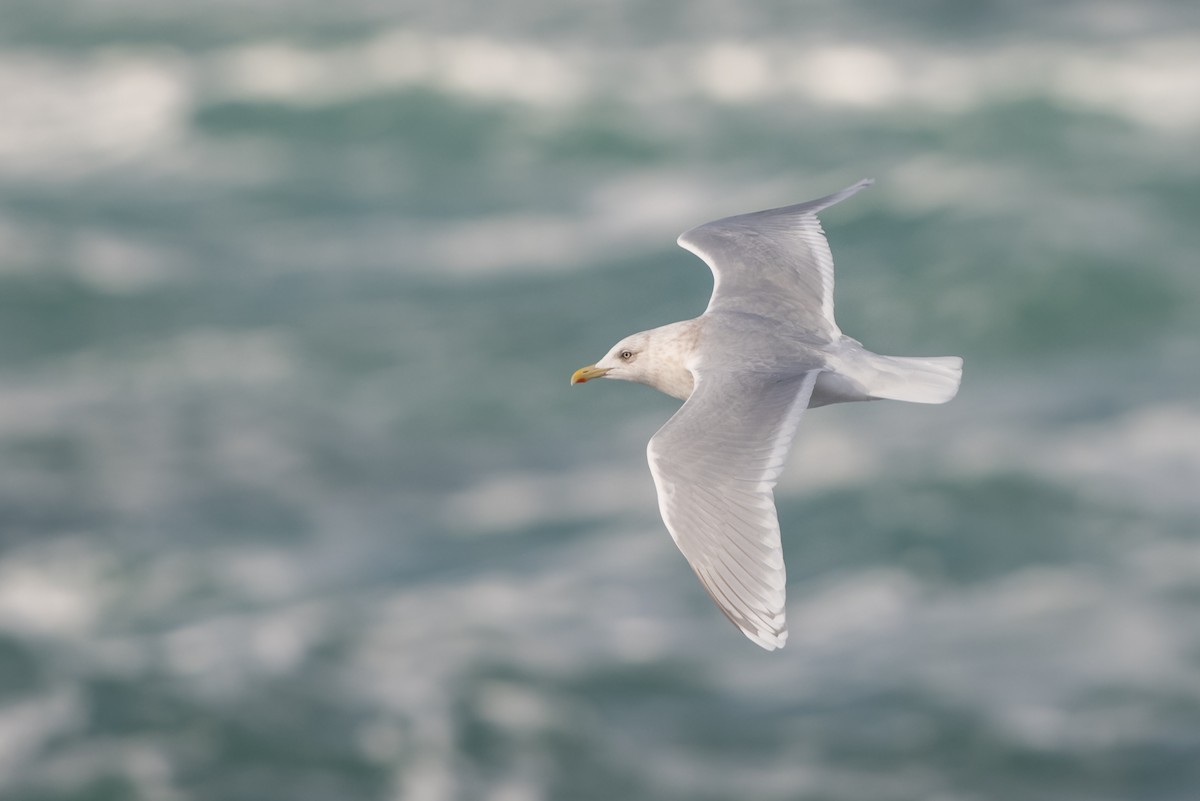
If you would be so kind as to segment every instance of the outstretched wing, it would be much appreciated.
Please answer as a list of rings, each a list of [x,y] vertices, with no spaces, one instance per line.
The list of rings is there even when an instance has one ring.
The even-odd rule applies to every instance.
[[[785,611],[785,571],[773,492],[819,372],[814,370],[800,375],[697,373],[696,388],[683,406],[651,439],[646,452],[658,494],[660,512],[671,535],[720,609],[753,641],[769,651],[783,646],[786,640]]]
[[[713,272],[715,286],[707,309],[745,311],[798,325],[832,341],[841,335],[834,319],[833,289],[834,285],[833,258],[816,213],[873,184],[873,179],[866,179],[840,192],[805,203],[726,218],[703,224],[684,233],[677,240],[679,245],[701,258]]]

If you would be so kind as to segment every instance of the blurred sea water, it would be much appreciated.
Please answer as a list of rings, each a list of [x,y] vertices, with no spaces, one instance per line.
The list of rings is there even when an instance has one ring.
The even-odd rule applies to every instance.
[[[576,8],[539,2],[430,4],[0,0],[0,798],[27,801],[712,799],[1190,801],[1200,796],[1200,205],[1200,13],[1194,3],[610,3]],[[880,353],[965,356],[964,389],[950,405],[858,404],[808,415],[777,494],[789,571],[789,647],[770,655],[749,644],[713,607],[660,523],[643,446],[678,404],[641,387],[601,382],[572,390],[566,379],[627,333],[699,314],[712,287],[708,271],[673,238],[699,221],[817,197],[871,175],[878,185],[823,216],[837,265],[839,324]]]

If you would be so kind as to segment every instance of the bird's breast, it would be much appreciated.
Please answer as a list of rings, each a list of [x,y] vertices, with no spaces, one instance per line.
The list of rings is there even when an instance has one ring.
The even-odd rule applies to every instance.
[[[667,369],[660,370],[646,380],[646,384],[663,393],[685,401],[691,394],[694,388],[694,377],[691,371],[680,365],[674,365]]]

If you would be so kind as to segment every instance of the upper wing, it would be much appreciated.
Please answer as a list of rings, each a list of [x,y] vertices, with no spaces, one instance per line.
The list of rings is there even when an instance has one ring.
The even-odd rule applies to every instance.
[[[780,474],[819,371],[799,375],[749,374],[697,374],[696,388],[684,405],[651,439],[646,452],[658,493],[660,512],[671,535],[718,606],[752,641],[771,651],[786,642],[785,611],[785,570],[772,489]]]
[[[833,340],[841,334],[834,320],[833,290],[834,282],[832,255],[817,216],[818,212],[873,184],[873,179],[866,179],[840,192],[806,203],[726,218],[704,224],[681,234],[677,243],[706,262],[714,274],[714,289],[708,308],[746,311],[778,320],[793,322]]]

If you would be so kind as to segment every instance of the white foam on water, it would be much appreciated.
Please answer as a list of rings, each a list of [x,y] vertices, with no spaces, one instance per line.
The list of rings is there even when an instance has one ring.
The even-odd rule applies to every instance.
[[[1200,63],[1195,57],[1198,40],[1181,35],[1164,39],[1137,43],[1129,47],[1112,47],[1073,52],[1066,58],[1054,63],[1054,68],[1047,73],[1054,96],[1061,100],[1099,111],[1119,115],[1149,128],[1175,132],[1194,131],[1200,122],[1200,99],[1194,89],[1200,82]]]
[[[912,615],[920,596],[920,584],[904,571],[888,569],[874,569],[847,576],[838,576],[809,592],[788,610],[790,636],[789,645],[803,651],[818,650],[834,642],[855,638],[870,638],[883,631],[903,625],[906,618]]]
[[[5,124],[0,127],[0,174],[18,177],[70,176],[139,159],[150,153],[177,147],[186,129],[186,117],[193,104],[186,66],[179,57],[162,51],[100,50],[63,58],[36,51],[7,51],[0,54],[0,96],[5,97]]]
[[[574,207],[560,212],[499,212],[462,219],[406,221],[390,219],[361,221],[352,226],[309,224],[259,224],[238,234],[249,254],[265,268],[291,271],[326,270],[330,264],[394,265],[405,272],[434,279],[459,281],[463,276],[505,274],[515,275],[562,272],[578,269],[581,259],[611,261],[656,248],[671,248],[676,234],[713,214],[711,198],[764,195],[759,186],[732,187],[712,182],[704,184],[680,173],[667,171],[603,181],[581,195]]]
[[[901,65],[879,48],[855,44],[816,47],[789,64],[786,76],[790,85],[812,97],[831,104],[868,109],[886,104],[904,91]],[[944,82],[936,91],[927,93],[942,98],[941,103],[947,103],[949,99],[961,97],[963,88]]]
[[[539,106],[552,106],[579,99],[585,89],[580,84],[581,65],[573,63],[570,50],[476,35],[438,35],[396,28],[350,45],[316,49],[284,41],[251,43],[213,54],[207,61],[208,89],[216,95],[233,98],[283,101],[304,104],[320,104],[421,85],[470,98],[528,103]]]
[[[1200,438],[1200,412],[1188,404],[1167,400],[1160,403],[1139,406],[1100,421],[1049,427],[1031,420],[1023,425],[1009,420],[1002,426],[977,425],[968,427],[946,444],[944,455],[947,467],[961,474],[1014,473],[1042,476],[1056,484],[1088,490],[1089,495],[1132,503],[1140,508],[1196,512],[1200,507],[1194,488],[1200,485],[1200,451],[1192,445]]]
[[[407,250],[406,259],[434,270],[448,269],[458,273],[492,272],[517,267],[523,271],[551,269],[562,270],[573,262],[576,254],[581,250],[594,248],[598,243],[599,232],[591,230],[577,218],[564,216],[517,214],[502,214],[468,221],[421,227],[409,241],[418,247]]]
[[[85,704],[79,693],[72,688],[63,688],[0,706],[0,789],[21,775],[22,769],[31,761],[35,760],[43,747],[54,738],[83,724],[86,713]]]
[[[508,531],[521,531],[539,525],[613,517],[654,508],[654,493],[646,471],[640,464],[627,469],[614,466],[586,468],[579,471],[545,473],[511,472],[483,477],[476,483],[449,495],[444,499],[443,521],[448,528],[463,530],[477,534]],[[640,460],[641,453],[634,453],[632,458]]]
[[[552,728],[555,715],[551,710],[549,696],[537,692],[527,686],[513,682],[492,679],[481,683],[474,688],[479,700],[481,717],[492,724],[516,733],[534,733]]]
[[[1194,663],[1200,632],[1185,600],[1200,583],[1200,548],[1138,529],[1116,565],[1034,566],[965,587],[933,586],[898,568],[850,569],[790,588],[791,644],[783,654],[763,655],[731,629],[708,602],[658,522],[639,443],[620,464],[497,473],[422,499],[439,525],[483,537],[548,524],[616,520],[506,566],[476,564],[465,536],[462,570],[311,599],[297,598],[329,553],[288,544],[196,552],[175,549],[127,580],[114,578],[115,559],[81,533],[64,546],[39,543],[0,553],[0,627],[31,646],[57,649],[66,682],[111,672],[133,677],[151,664],[174,675],[186,694],[233,697],[302,670],[322,643],[351,641],[329,690],[382,711],[399,727],[370,722],[358,738],[362,752],[394,767],[397,797],[439,799],[464,789],[455,714],[467,700],[486,723],[532,742],[589,726],[588,713],[554,691],[555,679],[659,663],[694,672],[699,690],[769,704],[814,702],[864,687],[924,689],[941,702],[983,715],[1000,732],[1033,748],[1071,748],[1100,759],[1106,748],[1152,736],[1160,720],[1143,705],[1091,710],[1080,698],[1114,688],[1197,697]],[[856,41],[749,48],[735,37],[633,50],[396,29],[332,47],[269,40],[192,56],[133,48],[70,54],[19,53],[0,56],[0,95],[12,99],[0,137],[0,174],[51,182],[113,167],[139,174],[171,168],[199,182],[210,169],[270,181],[269,147],[245,140],[218,147],[188,127],[194,111],[225,99],[312,106],[420,87],[472,102],[519,103],[544,119],[622,88],[638,102],[667,104],[800,102],[849,113],[960,113],[1003,99],[1040,98],[1125,119],[1152,134],[1191,135],[1200,126],[1195,37],[1186,34],[1102,44],[982,45],[977,51]],[[1019,389],[1005,400],[975,405],[970,394],[933,413],[821,410],[807,422],[780,495],[860,487],[897,471],[964,478],[1020,473],[1146,511],[1197,512],[1200,416],[1190,404],[1168,398],[1089,422],[1047,423]],[[178,397],[205,390],[284,391],[307,367],[286,331],[194,331],[117,354],[91,351],[63,358],[0,390],[0,435],[76,435],[110,481],[97,492],[123,514],[169,509],[179,479],[171,471]],[[360,252],[343,232],[348,254],[405,247],[432,266],[462,273],[577,266],[580,252],[669,246],[675,232],[711,216],[713,197],[739,211],[782,197],[781,185],[699,183],[682,168],[603,183],[574,212],[505,214],[412,228],[411,240],[370,229]],[[713,787],[783,796],[800,788],[847,798],[897,794],[896,775],[852,775],[812,754],[790,753],[776,764],[737,764],[666,746],[647,773],[672,788],[711,794]],[[943,158],[900,165],[869,202],[887,207],[989,214],[1020,196],[1077,209],[1085,197],[1047,192],[1036,172]],[[304,491],[305,454],[255,414],[233,414],[203,453],[238,484]],[[77,275],[100,292],[133,293],[174,279],[172,247],[87,228],[68,248]],[[87,725],[78,691],[66,689],[0,707],[0,783],[54,738]],[[150,746],[102,741],[67,766],[80,775],[103,775],[119,764],[146,797],[170,798],[170,757]],[[7,265],[32,264],[57,245],[55,233],[14,220],[0,225]],[[1112,240],[1152,236],[1155,230],[1135,199],[1084,208],[1114,220]],[[500,799],[541,798],[548,767],[533,760],[518,764],[494,786]],[[904,771],[900,794],[929,797],[945,787],[934,768]],[[12,466],[5,476],[19,492],[59,492],[54,477]],[[197,610],[189,593],[206,588],[249,609]],[[301,257],[337,231],[317,230],[288,244]],[[787,186],[837,186],[834,176],[787,176]],[[497,664],[536,678],[476,679]],[[336,520],[316,494],[307,511]],[[327,529],[351,542],[353,529],[339,520]],[[242,235],[274,234],[253,222]]]
[[[106,599],[107,574],[115,565],[102,551],[92,548],[83,537],[57,539],[47,544],[35,544],[9,551],[0,561],[0,628],[28,635],[69,638],[91,630]]]
[[[699,49],[690,72],[695,87],[714,100],[728,102],[743,102],[761,99],[775,88],[771,65],[761,49],[741,42],[722,42]]]
[[[548,108],[579,103],[621,88],[625,95],[656,103],[700,96],[714,103],[776,102],[789,99],[863,110],[918,108],[952,114],[1005,98],[1041,97],[1120,116],[1149,128],[1178,133],[1200,126],[1200,101],[1193,90],[1200,69],[1192,58],[1199,41],[1184,34],[1137,38],[1103,44],[1056,41],[985,45],[964,49],[938,42],[884,42],[873,40],[814,43],[759,39],[751,46],[738,39],[667,43],[636,49],[587,49],[578,44],[548,44],[475,35],[436,34],[413,29],[394,29],[354,44],[322,49],[281,42],[256,43],[217,53],[208,59],[209,90],[223,96],[317,103],[422,85],[465,97],[523,103]]]
[[[397,262],[404,270],[436,278],[458,278],[479,274],[524,274],[566,271],[600,260],[609,261],[646,251],[672,248],[675,235],[689,227],[728,214],[785,204],[844,184],[870,170],[862,167],[858,172],[808,173],[798,171],[763,181],[702,179],[682,170],[645,170],[635,177],[619,176],[593,184],[575,207],[556,213],[497,213],[459,220],[357,227],[353,230],[297,230],[270,236],[272,252],[263,257],[294,269],[313,261],[312,255],[336,242],[344,260],[378,263]],[[961,225],[1010,223],[1024,253],[1041,247],[1088,253],[1103,259],[1125,258],[1141,262],[1145,253],[1167,241],[1166,226],[1151,194],[1127,193],[1097,197],[1089,189],[1046,184],[1045,176],[1026,166],[996,164],[968,158],[920,155],[878,169],[879,186],[859,202],[834,211],[826,223],[839,269],[856,270],[854,263],[840,261],[839,228],[856,216],[881,207],[901,220],[933,212],[948,214]]]
[[[478,718],[516,743],[577,732],[583,718],[570,696],[529,678],[474,679],[482,665],[517,666],[517,676],[566,677],[669,660],[676,665],[704,664],[705,692],[789,705],[854,694],[860,687],[930,687],[946,703],[987,716],[1005,735],[1036,748],[1072,747],[1086,754],[1147,733],[1146,723],[1119,711],[1080,713],[1076,699],[1111,686],[1194,692],[1189,656],[1200,641],[1200,627],[1178,621],[1170,598],[1200,583],[1200,550],[1189,543],[1149,541],[1132,548],[1112,570],[1122,578],[1116,583],[1095,565],[1034,566],[962,587],[931,586],[897,568],[849,569],[789,588],[791,641],[783,654],[764,655],[745,643],[708,603],[666,535],[656,527],[624,524],[588,537],[574,537],[521,567],[472,566],[469,571],[315,599],[289,598],[302,588],[307,559],[322,558],[313,550],[240,547],[171,556],[160,579],[128,583],[120,596],[98,590],[73,607],[90,609],[89,617],[44,618],[39,632],[97,659],[112,651],[107,642],[86,643],[97,621],[120,625],[121,615],[168,615],[189,602],[188,572],[224,576],[223,597],[250,600],[260,608],[147,627],[130,643],[144,654],[161,654],[162,664],[194,693],[228,699],[303,668],[313,648],[331,638],[351,644],[338,669],[337,691],[403,722],[403,732],[363,729],[361,748],[372,755],[398,754],[396,781],[409,792],[445,793],[467,786],[453,768],[458,750],[451,723],[467,703]],[[671,787],[785,786],[864,788],[836,767],[801,758],[771,765],[731,765],[681,752],[673,769],[668,748],[661,777]],[[548,768],[532,764],[505,774],[502,786],[539,789]],[[561,505],[571,507],[571,490],[562,479],[525,477],[540,492],[567,494]],[[48,730],[77,724],[59,705],[40,714]],[[51,583],[78,589],[77,569],[57,567]],[[151,758],[139,769],[147,782],[164,777]],[[934,776],[908,777],[918,789],[938,780]],[[602,507],[619,498],[618,489],[597,496]],[[0,576],[14,575],[10,556],[0,563]],[[580,474],[580,487],[593,485],[594,475]],[[53,566],[41,551],[30,559]],[[0,709],[0,741],[6,716]]]
[[[232,100],[318,106],[422,86],[470,102],[522,103],[530,106],[530,126],[556,125],[558,112],[604,98],[619,86],[623,94],[652,92],[668,137],[688,136],[669,127],[698,96],[714,104],[810,102],[890,115],[920,109],[951,114],[1011,98],[1035,97],[1122,116],[1162,134],[1189,132],[1200,126],[1194,58],[1199,42],[1184,35],[1101,44],[1051,42],[988,46],[966,52],[939,45],[866,41],[801,45],[767,40],[752,49],[740,41],[673,42],[635,50],[607,50],[398,28],[337,46],[323,47],[268,40],[194,54],[151,48],[97,49],[64,56],[37,51],[11,51],[0,57],[0,91],[10,98],[0,139],[0,173],[24,180],[67,181],[118,165],[133,174],[165,181],[248,186],[270,184],[286,167],[277,148],[251,135],[212,138],[191,127],[191,117],[209,104]],[[243,232],[231,221],[226,232],[254,260],[291,270],[340,263],[400,264],[402,269],[439,275],[560,270],[578,264],[582,254],[621,255],[668,244],[676,233],[713,216],[795,200],[802,187],[834,187],[861,175],[791,175],[769,187],[696,180],[694,166],[605,180],[567,211],[518,211],[447,221],[361,221],[352,227],[248,221]],[[892,166],[879,164],[880,189],[870,201],[907,213],[923,209],[988,215],[1010,213],[1015,200],[1046,211],[1035,218],[1049,222],[1021,232],[1055,243],[1088,243],[1097,251],[1135,255],[1144,243],[1161,240],[1154,204],[1140,197],[1098,199],[1089,192],[1046,186],[1043,177],[1028,167],[924,156]],[[129,293],[160,285],[194,269],[172,246],[105,230],[71,231],[73,269],[86,283],[104,292]],[[0,223],[0,240],[10,246],[9,270],[53,261],[65,232],[24,228],[24,222]],[[1179,160],[1164,146],[1164,159]]]
[[[1118,411],[1099,419],[1064,423],[1036,397],[1037,388],[1012,385],[995,389],[976,383],[949,405],[928,411],[901,405],[820,409],[809,413],[776,491],[778,496],[804,496],[896,477],[896,465],[907,465],[910,473],[918,467],[923,475],[983,478],[1000,475],[1036,476],[1055,486],[1144,511],[1196,514],[1200,507],[1194,488],[1200,485],[1200,451],[1192,444],[1200,440],[1200,412],[1184,401],[1168,398]],[[977,382],[1013,381],[1008,378],[980,377]]]
[[[168,630],[153,645],[161,647],[167,665],[172,672],[192,682],[199,690],[224,697],[234,697],[256,681],[266,676],[294,673],[306,659],[318,637],[327,634],[332,624],[321,605],[301,602],[272,606],[264,610],[243,614],[215,615]]]
[[[578,44],[551,44],[476,35],[452,35],[398,27],[345,45],[318,47],[283,41],[261,41],[197,54],[154,48],[99,48],[65,57],[35,50],[11,50],[0,56],[0,94],[6,98],[6,124],[0,132],[0,170],[9,175],[39,176],[75,174],[191,147],[188,118],[202,104],[223,100],[270,101],[312,106],[421,86],[476,101],[520,103],[547,110],[575,106],[616,92],[652,103],[686,103],[696,95],[714,103],[802,102],[867,111],[922,110],[953,114],[1008,98],[1036,97],[1112,115],[1163,133],[1189,133],[1200,127],[1200,67],[1194,58],[1200,39],[1182,33],[1101,44],[1053,41],[958,48],[944,43],[860,41],[801,43],[762,40],[752,47],[737,39],[669,43],[637,49],[588,49]]]
[[[75,232],[72,238],[70,259],[75,273],[85,284],[105,293],[128,294],[142,291],[165,284],[182,275],[186,259],[183,254],[173,248],[138,240],[103,229],[83,229]]]
[[[89,359],[86,354],[78,359],[81,373],[90,370],[122,370],[129,381],[147,389],[175,386],[276,386],[296,376],[299,370],[299,355],[288,331],[267,327],[245,330],[232,330],[213,327],[200,327],[184,330],[169,338],[145,343],[132,352],[118,357]]]
[[[77,470],[44,465],[38,460],[12,460],[5,470],[6,491],[22,498],[25,504],[42,504],[47,508],[73,508],[81,491],[100,509],[138,518],[166,512],[189,495],[188,474],[180,455],[180,429],[190,410],[179,399],[218,391],[243,395],[276,391],[296,379],[299,358],[287,334],[271,329],[240,331],[197,329],[127,349],[88,349],[56,361],[0,389],[0,437],[10,442],[47,440],[69,446],[72,459],[89,466],[81,486]],[[189,447],[189,458],[247,486],[287,493],[304,492],[302,461],[298,446],[284,426],[256,401],[245,400],[225,406],[201,443]],[[24,574],[8,586],[35,581],[33,574]],[[23,597],[32,598],[32,590],[13,595],[13,604]]]
[[[1189,654],[1200,640],[1200,628],[1171,626],[1171,602],[1164,596],[1152,563],[1167,556],[1133,552],[1115,569],[1130,580],[1115,584],[1097,569],[1084,566],[1031,567],[964,587],[929,587],[904,571],[887,567],[850,570],[791,588],[789,649],[767,658],[739,640],[706,603],[690,604],[681,618],[662,611],[653,623],[658,648],[641,657],[632,651],[627,659],[701,660],[713,691],[762,703],[805,704],[871,687],[920,689],[991,722],[1000,732],[1029,747],[1103,753],[1120,733],[1106,722],[1108,734],[1091,730],[1088,721],[1109,713],[1079,707],[1090,693],[1113,687],[1194,693]],[[417,740],[410,744],[434,785],[462,786],[443,768],[453,762],[453,746],[438,736],[439,727],[465,699],[453,691],[459,675],[482,663],[521,664],[523,674],[560,676],[622,664],[614,635],[626,613],[605,589],[605,573],[620,571],[623,597],[687,596],[690,573],[666,553],[629,553],[635,533],[612,533],[601,546],[587,544],[527,575],[486,574],[450,585],[431,584],[395,590],[385,602],[371,604],[364,636],[352,660],[355,690],[412,721]],[[552,691],[505,679],[484,682],[470,702],[476,714],[514,739],[579,727],[577,712]],[[853,781],[835,767],[788,759],[789,765],[722,766],[686,752],[672,768],[670,748],[663,749],[655,776],[672,786],[722,786],[733,776],[757,789],[799,780],[819,786],[845,786]],[[1191,571],[1179,581],[1200,582],[1200,572]],[[646,596],[651,580],[667,582]],[[1140,725],[1133,738],[1149,733]],[[936,774],[917,780],[936,783]],[[1125,570],[1149,558],[1145,567]]]

